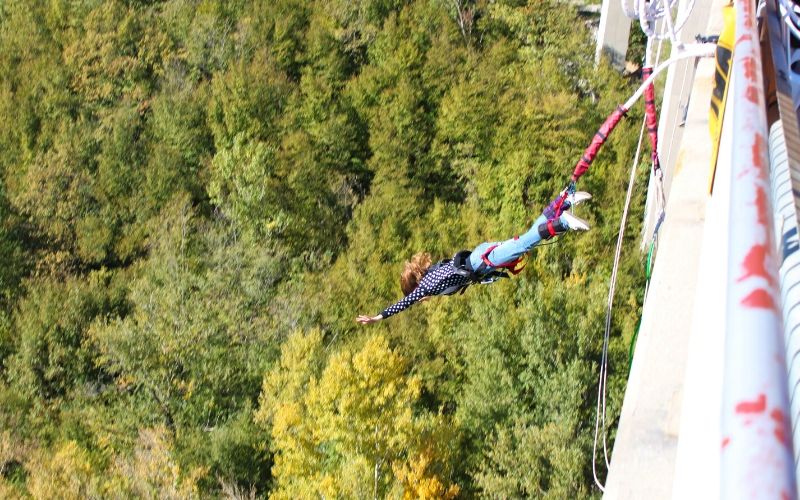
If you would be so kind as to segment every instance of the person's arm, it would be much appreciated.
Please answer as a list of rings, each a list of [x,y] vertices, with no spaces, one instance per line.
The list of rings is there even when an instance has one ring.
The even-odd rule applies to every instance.
[[[368,324],[376,322],[381,320],[384,319],[382,315],[380,314],[379,314],[375,316],[359,315],[356,319],[356,321],[362,324]]]
[[[399,301],[388,307],[383,311],[377,315],[372,317],[364,315],[360,315],[355,320],[362,324],[370,324],[385,319],[406,309],[415,303],[423,299],[428,295],[426,291],[423,287],[419,286],[416,289]]]

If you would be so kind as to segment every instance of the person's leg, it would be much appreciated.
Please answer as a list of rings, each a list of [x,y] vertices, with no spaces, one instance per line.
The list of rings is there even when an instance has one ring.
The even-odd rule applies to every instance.
[[[470,256],[470,263],[473,269],[478,269],[482,262],[481,256],[485,253],[487,249],[493,245],[500,244],[497,242],[484,242],[477,246],[472,252]]]
[[[493,249],[491,253],[487,256],[490,262],[496,266],[511,262],[522,256],[542,240],[542,235],[540,234],[539,227],[547,223],[547,218],[543,213],[532,225],[528,231],[521,235],[503,242]],[[484,252],[489,247],[485,247],[483,251]]]
[[[559,218],[549,221],[544,214],[538,218],[527,232],[520,236],[503,242],[491,251],[487,257],[490,262],[496,267],[506,263],[512,262],[526,253],[544,239],[549,239],[554,236],[565,232],[571,229],[576,230],[589,230],[589,225],[585,221],[565,211]]]
[[[577,192],[562,200],[561,193],[548,205],[526,233],[498,244],[487,257],[494,267],[514,261],[529,251],[543,239],[547,239],[571,229],[588,230],[589,226],[586,222],[564,211],[573,205],[580,203],[591,198],[591,194],[584,192]],[[486,242],[475,248],[470,256],[470,262],[475,270],[482,264],[482,257],[488,248],[496,243]]]

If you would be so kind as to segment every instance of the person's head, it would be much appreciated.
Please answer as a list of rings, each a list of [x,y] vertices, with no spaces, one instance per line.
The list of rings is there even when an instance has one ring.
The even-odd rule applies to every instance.
[[[400,283],[402,291],[406,295],[410,294],[418,285],[431,263],[431,257],[429,253],[425,252],[421,252],[414,255],[411,260],[406,262],[400,278]]]

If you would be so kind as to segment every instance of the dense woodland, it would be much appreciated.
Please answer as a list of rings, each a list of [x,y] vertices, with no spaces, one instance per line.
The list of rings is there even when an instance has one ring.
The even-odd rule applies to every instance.
[[[595,195],[577,211],[594,225],[589,233],[567,235],[534,250],[520,276],[491,285],[471,287],[464,295],[435,299],[375,325],[357,325],[357,314],[375,314],[401,297],[398,279],[404,260],[424,249],[436,258],[523,232],[562,187],[602,119],[630,95],[635,82],[594,60],[592,34],[572,2],[539,0],[0,0],[0,454],[0,497],[5,498],[374,498],[569,498],[597,496],[590,471],[596,388],[613,251],[642,113],[624,120],[578,187]],[[637,243],[643,199],[641,185],[636,194],[619,281],[612,327],[609,420],[617,420],[628,369],[628,349],[640,316],[645,272]]]

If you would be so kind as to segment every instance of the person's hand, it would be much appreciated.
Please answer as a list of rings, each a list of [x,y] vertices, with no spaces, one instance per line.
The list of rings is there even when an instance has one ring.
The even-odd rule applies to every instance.
[[[372,317],[364,315],[359,315],[356,319],[357,322],[361,324],[368,324],[376,322],[381,320],[384,318],[380,315],[379,315]]]

